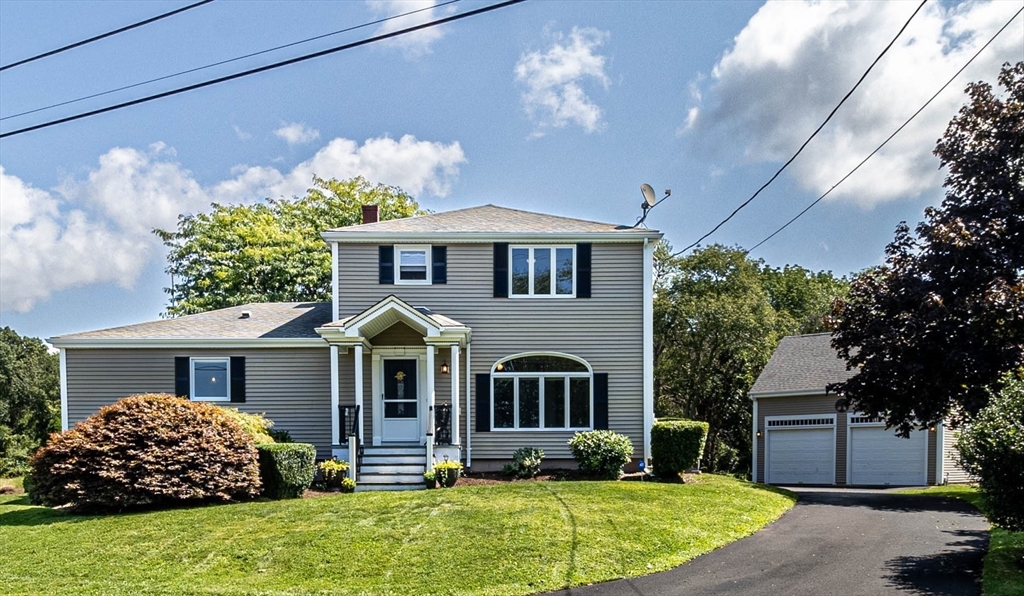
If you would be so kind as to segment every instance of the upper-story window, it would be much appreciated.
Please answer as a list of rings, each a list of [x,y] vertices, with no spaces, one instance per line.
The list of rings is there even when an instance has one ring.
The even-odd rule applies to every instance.
[[[588,364],[574,357],[555,353],[538,353],[513,356],[499,361],[492,367],[492,414],[491,427],[495,430],[560,430],[593,428],[593,374]]]
[[[520,297],[526,296],[573,297],[576,292],[576,251],[574,246],[527,246],[511,245],[510,250],[510,295]]]
[[[190,380],[191,390],[189,394],[192,400],[199,401],[230,401],[230,358],[192,358],[190,364],[191,379]]]
[[[395,284],[431,284],[431,247],[427,245],[396,245],[395,249],[395,261],[397,265],[397,274],[395,278]]]

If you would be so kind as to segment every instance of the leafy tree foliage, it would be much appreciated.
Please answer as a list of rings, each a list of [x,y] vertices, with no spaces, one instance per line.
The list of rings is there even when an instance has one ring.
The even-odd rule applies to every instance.
[[[927,209],[913,236],[905,222],[897,228],[894,241],[886,247],[886,264],[857,276],[847,299],[837,303],[832,315],[833,345],[859,372],[853,378],[832,388],[845,394],[854,409],[884,415],[887,424],[906,436],[916,425],[925,426],[950,416],[958,422],[976,415],[989,401],[990,389],[1004,374],[1024,365],[1024,62],[1004,66],[998,81],[1005,91],[1000,98],[986,82],[968,85],[970,100],[953,119],[934,151],[948,171],[944,184],[946,195],[940,207]]]
[[[40,339],[21,336],[8,326],[0,329],[0,477],[18,475],[27,472],[29,454],[46,441],[48,433],[60,431],[59,363],[57,355],[49,353],[45,344]]]
[[[773,269],[761,261],[749,258],[744,250],[714,244],[683,257],[673,257],[666,242],[656,247],[656,289],[654,303],[654,333],[656,412],[659,416],[678,416],[710,423],[702,461],[703,469],[727,471],[738,462],[750,462],[751,409],[748,391],[783,336],[820,331],[833,299],[846,293],[847,282],[827,272],[812,272],[796,265]]]
[[[381,221],[423,214],[415,200],[399,188],[380,184],[373,185],[361,177],[345,180],[314,178],[312,187],[303,198],[275,199],[252,205],[213,205],[210,213],[180,215],[175,231],[154,230],[169,249],[167,270],[174,280],[173,287],[164,289],[171,296],[166,315],[173,316],[196,313],[252,302],[285,301],[325,301],[330,299],[331,261],[330,252],[320,236],[324,230],[361,223],[362,205],[379,205]]]

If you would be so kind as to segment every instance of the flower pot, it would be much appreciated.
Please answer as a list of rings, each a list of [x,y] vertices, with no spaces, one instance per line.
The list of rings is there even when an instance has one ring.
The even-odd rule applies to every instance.
[[[441,487],[450,488],[455,485],[459,477],[459,469],[442,469],[435,472],[436,474],[437,482]]]

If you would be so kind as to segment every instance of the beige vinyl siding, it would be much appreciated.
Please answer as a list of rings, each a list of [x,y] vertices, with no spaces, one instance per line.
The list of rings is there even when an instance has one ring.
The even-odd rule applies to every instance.
[[[949,427],[945,427],[943,434],[943,448],[942,452],[943,462],[943,472],[944,478],[939,480],[939,482],[945,481],[950,484],[961,484],[974,482],[974,479],[958,464],[957,459],[958,453],[955,446],[959,433],[960,432]]]
[[[462,400],[471,399],[473,410],[470,426],[475,428],[475,374],[489,373],[496,360],[521,352],[544,351],[565,352],[588,361],[595,372],[609,373],[609,427],[632,438],[636,457],[643,456],[642,361],[643,264],[642,243],[605,244],[595,243],[592,247],[592,298],[493,298],[493,247],[492,243],[447,245],[447,284],[425,285],[382,285],[378,283],[378,245],[340,244],[338,250],[339,318],[358,314],[392,293],[415,307],[423,306],[472,327],[472,380],[469,387],[462,387]],[[544,449],[548,458],[571,458],[567,443],[572,431],[495,431],[473,433],[472,441],[473,459],[508,459],[515,449],[526,445]],[[442,396],[442,383],[451,380],[439,374],[437,396]],[[438,363],[451,356],[446,349],[439,349]],[[460,381],[465,385],[464,369]]]
[[[205,357],[245,356],[246,360],[246,403],[223,403],[245,412],[262,413],[275,422],[275,428],[287,430],[297,442],[309,442],[317,447],[319,457],[330,457],[330,378],[329,351],[326,345],[321,349],[247,349],[243,350],[115,349],[66,349],[69,424],[73,425],[93,414],[101,407],[129,395],[145,393],[175,393],[174,365],[176,356]]]
[[[836,396],[811,396],[809,397],[775,397],[758,399],[758,413],[757,428],[762,431],[762,436],[758,438],[757,477],[760,482],[764,482],[765,428],[765,416],[836,415],[836,484],[846,485],[846,477],[847,413],[836,413],[835,406]]]

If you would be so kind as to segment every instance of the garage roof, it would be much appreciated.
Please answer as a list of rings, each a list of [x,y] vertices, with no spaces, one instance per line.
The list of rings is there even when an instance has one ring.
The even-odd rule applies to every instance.
[[[830,343],[831,335],[826,333],[784,337],[750,391],[751,397],[763,397],[790,394],[824,393],[827,384],[848,380],[857,372],[846,369],[846,361],[840,359]]]

